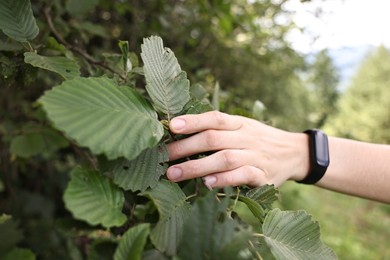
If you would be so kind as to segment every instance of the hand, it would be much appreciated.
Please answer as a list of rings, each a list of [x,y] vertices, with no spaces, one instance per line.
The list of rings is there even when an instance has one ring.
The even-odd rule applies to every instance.
[[[272,184],[279,186],[288,179],[295,180],[300,180],[305,177],[309,169],[309,150],[307,135],[302,133],[292,133],[269,126],[255,120],[239,116],[234,116],[214,111],[196,115],[187,115],[176,117],[170,121],[170,130],[176,134],[195,134],[187,138],[168,144],[169,157],[171,161],[188,156],[209,151],[216,151],[211,155],[200,159],[192,160],[171,166],[167,171],[167,177],[172,181],[176,182],[198,177],[202,177],[208,188],[240,185],[259,186],[266,184]]]

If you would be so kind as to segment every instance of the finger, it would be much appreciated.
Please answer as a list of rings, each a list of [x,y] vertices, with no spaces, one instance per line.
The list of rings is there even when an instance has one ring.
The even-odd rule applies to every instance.
[[[253,160],[252,155],[249,151],[245,150],[224,150],[200,159],[188,161],[183,163],[172,166],[167,170],[167,176],[170,180],[175,181],[179,181],[201,177],[211,174],[221,172],[229,171],[242,166],[249,163]]]
[[[244,136],[232,131],[208,130],[202,132],[181,140],[168,144],[167,147],[170,161],[174,160],[188,156],[204,152],[211,151],[215,151],[225,149],[242,149],[243,141],[245,137]]]
[[[223,130],[234,130],[239,129],[242,125],[242,118],[237,116],[230,115],[216,111],[212,111],[201,114],[180,116],[172,119],[170,122],[170,130],[175,133],[186,134],[190,134],[200,132],[208,129]]]
[[[256,167],[245,165],[245,166],[228,171],[210,175],[203,177],[203,181],[206,186],[210,189],[220,187],[246,185],[257,187],[262,185],[269,184],[267,180],[264,172],[260,169]]]

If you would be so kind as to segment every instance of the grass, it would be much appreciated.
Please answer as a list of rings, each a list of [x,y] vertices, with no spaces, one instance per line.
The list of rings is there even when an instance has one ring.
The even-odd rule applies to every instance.
[[[390,205],[384,204],[363,199],[349,196],[326,190],[313,186],[305,185],[301,185],[294,183],[286,183],[281,188],[281,199],[278,205],[274,205],[286,210],[294,210],[303,209],[312,215],[314,219],[320,223],[322,240],[335,251],[339,258],[348,260],[371,259],[379,260],[390,259]]]

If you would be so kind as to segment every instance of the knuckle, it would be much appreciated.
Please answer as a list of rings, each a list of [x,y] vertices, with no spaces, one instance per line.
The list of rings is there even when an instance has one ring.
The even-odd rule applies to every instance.
[[[246,165],[241,168],[242,170],[242,174],[244,174],[246,180],[247,179],[251,179],[251,178],[254,174],[254,168],[252,166]]]
[[[170,144],[170,148],[169,150],[171,154],[169,155],[176,157],[179,155],[181,155],[183,152],[183,146],[181,142],[177,142]]]
[[[225,183],[226,185],[224,186],[235,186],[239,184],[236,183],[236,179],[233,174],[227,174],[229,175],[225,176]]]
[[[260,186],[266,184],[266,179],[264,174],[262,174],[262,171],[255,167],[250,166],[246,166],[248,167],[245,167],[244,171],[246,183],[251,186]]]
[[[232,169],[238,166],[239,159],[238,161],[237,154],[233,151],[229,150],[225,150],[221,152],[222,159],[224,164],[227,168]]]
[[[208,130],[204,132],[204,140],[206,144],[207,148],[214,149],[218,148],[220,144],[220,137],[218,133],[218,131],[212,130]]]
[[[223,127],[223,126],[227,124],[226,123],[228,119],[228,115],[224,113],[222,113],[218,111],[214,111],[212,112],[213,118],[217,124]]]
[[[233,173],[227,173],[220,175],[218,178],[218,186],[224,187],[229,186],[235,186],[236,184],[235,177],[234,179]]]

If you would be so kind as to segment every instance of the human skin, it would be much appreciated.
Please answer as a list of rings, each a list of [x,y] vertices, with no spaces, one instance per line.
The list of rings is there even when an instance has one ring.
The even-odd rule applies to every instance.
[[[176,134],[194,134],[187,138],[168,144],[168,149],[170,161],[205,152],[214,151],[211,155],[202,158],[173,165],[167,169],[167,177],[172,181],[176,182],[199,177],[203,178],[205,185],[211,188],[242,185],[259,186],[266,184],[273,184],[278,187],[288,180],[297,181],[302,180],[308,173],[310,168],[308,135],[304,133],[294,133],[272,127],[252,119],[213,111],[197,115],[187,115],[176,117],[170,121],[170,131]],[[341,138],[329,137],[329,144],[330,164],[323,178],[315,185],[331,190],[382,202],[390,203],[390,146],[355,141]]]

